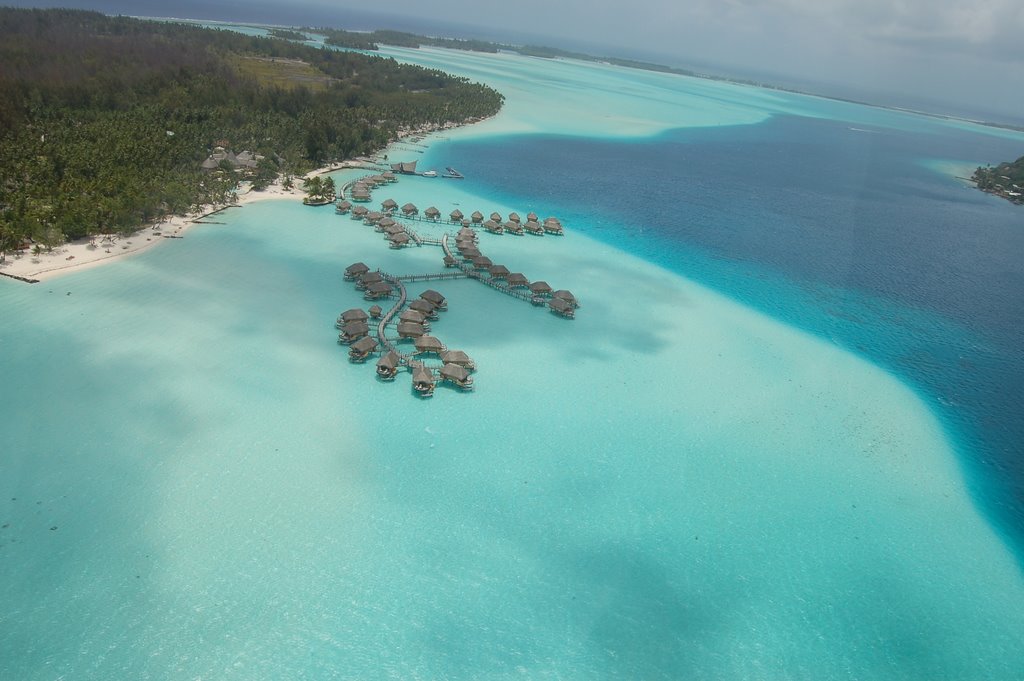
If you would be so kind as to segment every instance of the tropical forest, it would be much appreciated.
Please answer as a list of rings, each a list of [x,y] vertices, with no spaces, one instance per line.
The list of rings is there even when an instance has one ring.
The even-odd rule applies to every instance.
[[[325,163],[376,152],[403,130],[467,122],[496,114],[504,98],[491,88],[437,71],[398,63],[393,59],[334,49],[321,49],[274,37],[257,37],[177,23],[146,21],[75,10],[0,9],[0,252],[16,249],[30,242],[50,249],[66,240],[102,233],[129,233],[147,223],[228,199],[242,176],[228,164],[206,173],[201,166],[219,146],[249,152],[254,161],[244,174],[257,190],[279,175],[300,175]]]

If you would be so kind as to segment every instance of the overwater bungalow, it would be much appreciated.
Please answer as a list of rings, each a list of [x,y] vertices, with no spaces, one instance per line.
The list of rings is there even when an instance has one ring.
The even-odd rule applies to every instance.
[[[528,287],[529,283],[528,279],[526,278],[524,274],[516,272],[517,273],[511,273],[506,276],[507,283],[510,288],[523,287]]]
[[[483,214],[479,211],[474,211],[470,217],[474,224],[478,224],[483,222],[484,218]]]
[[[473,247],[474,248],[467,248],[460,251],[460,255],[462,256],[464,260],[472,261],[474,258],[481,257],[481,252],[477,248]]]
[[[369,317],[365,311],[359,308],[353,308],[343,312],[338,319],[339,325],[343,325],[350,322],[356,322],[360,321],[365,322]]]
[[[427,330],[423,325],[412,322],[400,322],[396,327],[400,339],[413,339],[421,337],[425,335]]]
[[[422,335],[414,340],[415,349],[417,354],[428,354],[430,353],[439,354],[447,349],[442,342],[434,336],[426,335]]]
[[[344,279],[350,281],[354,280],[363,274],[369,271],[369,267],[362,262],[358,262],[350,265],[344,270]]]
[[[417,363],[413,366],[412,379],[413,388],[421,397],[429,397],[433,394],[435,385],[435,379],[432,372],[421,363]]]
[[[517,223],[521,223],[521,219],[518,213],[512,211],[509,215],[509,221]]]
[[[394,199],[390,198],[381,203],[382,210],[386,212],[391,212],[395,210],[398,206],[397,202]]]
[[[457,259],[449,255],[445,255],[443,259],[444,267],[449,268],[456,267],[458,263]]]
[[[503,226],[505,231],[517,235],[522,235],[524,232],[523,228],[521,224],[510,220],[510,221],[505,222]]]
[[[349,212],[352,208],[352,204],[349,200],[342,199],[336,202],[336,214],[344,214]]]
[[[365,223],[369,225],[374,225],[378,223],[384,216],[383,214],[377,211],[371,211],[366,214],[364,218]]]
[[[438,320],[437,309],[433,304],[426,300],[422,299],[418,299],[409,304],[409,309],[424,313],[429,320]]]
[[[401,357],[395,351],[391,350],[384,354],[378,361],[376,367],[377,376],[382,380],[388,381],[392,380],[396,377],[401,361]]]
[[[526,232],[533,235],[542,235],[544,231],[543,226],[535,220],[529,220],[523,224],[523,227]]]
[[[473,380],[467,369],[457,364],[448,363],[441,368],[439,373],[442,380],[449,381],[464,390],[471,390],[473,386]]]
[[[451,222],[461,222],[464,218],[464,214],[458,209],[454,209],[450,214],[450,218]]]
[[[474,269],[487,269],[493,265],[493,263],[491,259],[485,256],[477,256],[479,257],[474,257],[471,261]]]
[[[438,309],[443,310],[447,309],[446,300],[444,296],[435,290],[429,289],[420,294],[420,298],[427,301],[432,304]]]
[[[369,177],[368,180],[372,182],[377,186],[385,184],[389,181],[381,174],[377,174]]]
[[[423,325],[426,325],[427,317],[425,313],[416,310],[406,309],[400,314],[398,318],[400,322],[411,322]]]
[[[501,224],[493,220],[488,220],[483,223],[484,228],[489,232],[496,234],[500,234],[503,232],[503,228]]]
[[[370,318],[379,319],[382,315],[382,309],[379,305],[375,305],[371,306],[368,311]]]
[[[367,215],[369,211],[365,206],[359,205],[354,207],[351,211],[351,215],[352,219],[359,220],[363,219]]]
[[[535,212],[531,212],[527,214],[527,221],[530,221],[539,222],[539,217]]]
[[[476,231],[471,228],[467,227],[462,227],[456,235],[458,239],[463,240],[468,240],[477,241],[477,235]]]
[[[568,303],[574,308],[578,308],[579,304],[574,295],[569,290],[556,290],[551,294],[553,299],[554,298],[565,300]]]
[[[395,183],[398,179],[396,175],[391,171],[385,171],[381,176],[389,183]]]
[[[402,214],[408,217],[414,216],[418,214],[418,208],[414,204],[410,203],[405,203],[401,208]]]
[[[463,250],[467,248],[477,248],[477,242],[469,238],[457,237],[455,243],[457,250]]]
[[[399,249],[408,245],[411,240],[408,234],[404,232],[400,232],[389,236],[388,238],[390,243],[389,248]]]
[[[376,340],[369,336],[364,336],[356,341],[350,346],[349,355],[350,360],[354,362],[363,362],[377,349],[378,345]]]
[[[392,222],[392,223],[383,227],[379,231],[384,233],[389,237],[401,233],[405,233],[405,229],[400,225],[396,223]]]
[[[548,301],[548,305],[552,312],[567,318],[573,318],[575,309],[573,305],[567,301],[561,298],[552,298]]]
[[[500,224],[502,221],[502,216],[498,213],[493,211],[490,215],[490,220],[491,220]]]
[[[375,283],[382,282],[384,281],[383,277],[380,272],[373,271],[371,272],[367,272],[359,276],[356,281],[356,288],[362,290]]]
[[[560,222],[555,218],[548,217],[544,220],[543,227],[546,232],[558,235],[563,235],[564,231]]]
[[[378,221],[376,226],[378,231],[382,231],[386,228],[393,227],[397,225],[396,221],[392,218],[388,216],[385,216]]]
[[[535,296],[547,296],[551,294],[552,288],[544,281],[537,281],[530,284],[528,288]]]
[[[445,363],[455,364],[463,367],[470,371],[476,370],[476,366],[472,359],[463,351],[459,350],[447,350],[440,355],[442,361]]]
[[[351,200],[355,202],[369,202],[371,198],[370,190],[364,186],[357,185],[352,188],[350,192]]]
[[[369,334],[369,325],[364,321],[352,321],[343,325],[339,338],[339,342],[350,343]]]
[[[507,267],[503,265],[493,265],[488,268],[488,272],[492,279],[503,279],[507,277],[510,273]]]
[[[424,213],[425,217],[431,220],[439,220],[441,213],[436,207],[432,206],[426,209]]]
[[[369,300],[376,300],[389,297],[392,293],[392,289],[391,285],[384,281],[369,284],[365,290],[364,299]]]

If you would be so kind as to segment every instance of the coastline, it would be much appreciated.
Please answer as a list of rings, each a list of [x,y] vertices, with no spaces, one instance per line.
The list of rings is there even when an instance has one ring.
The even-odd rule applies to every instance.
[[[129,236],[109,235],[98,235],[73,241],[38,256],[26,253],[18,256],[8,255],[0,264],[0,277],[31,284],[50,280],[63,275],[115,262],[148,250],[169,239],[181,238],[195,225],[207,224],[204,219],[228,208],[241,207],[267,200],[291,198],[302,199],[306,194],[298,187],[304,179],[346,169],[366,168],[373,163],[365,159],[346,159],[317,168],[294,180],[296,186],[289,190],[282,187],[280,176],[263,191],[254,191],[248,186],[240,192],[235,202],[224,204],[210,204],[202,206],[196,213],[172,216],[162,221],[142,226]],[[473,125],[494,117],[489,117],[445,126],[427,125],[420,128],[400,131],[378,154],[388,153],[392,145],[401,143],[405,138]]]

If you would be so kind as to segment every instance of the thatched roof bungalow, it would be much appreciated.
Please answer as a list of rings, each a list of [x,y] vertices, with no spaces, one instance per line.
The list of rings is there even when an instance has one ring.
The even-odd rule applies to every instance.
[[[523,227],[526,232],[535,235],[542,235],[544,230],[541,224],[534,220],[529,220],[523,224]]]
[[[423,336],[427,331],[422,324],[411,322],[400,322],[397,326],[397,331],[400,338],[417,338]]]
[[[358,220],[363,218],[370,211],[364,206],[360,205],[354,207],[351,212],[352,218]]]
[[[407,216],[413,216],[418,214],[418,208],[414,204],[410,203],[405,203],[401,208],[402,213]]]
[[[503,226],[505,231],[513,234],[520,235],[524,234],[523,228],[521,224],[510,220],[510,221],[505,222]]]
[[[425,300],[436,306],[439,309],[446,310],[446,300],[444,296],[435,290],[429,289],[420,294],[420,298]]]
[[[501,224],[493,220],[488,220],[483,223],[484,228],[489,232],[496,234],[500,234],[503,232],[503,228]]]
[[[365,322],[369,317],[367,313],[360,308],[353,308],[343,312],[337,320],[343,324],[350,322],[359,321]]]
[[[340,214],[344,214],[351,210],[352,204],[349,200],[342,199],[336,202],[336,213]]]
[[[445,255],[443,259],[444,266],[448,268],[456,267],[458,263],[457,259],[449,255]]]
[[[509,221],[515,222],[516,223],[520,223],[521,219],[518,213],[512,211],[509,215]]]
[[[552,293],[552,298],[556,298],[564,300],[575,308],[579,308],[579,303],[573,294],[567,290],[557,290]]]
[[[363,297],[368,300],[375,300],[388,297],[392,294],[392,286],[386,282],[383,281],[374,283],[367,286]]]
[[[474,269],[487,269],[493,265],[493,263],[491,259],[485,256],[480,256],[474,257],[471,261]]]
[[[567,301],[561,298],[551,298],[548,302],[549,308],[555,313],[567,318],[574,318],[574,306]]]
[[[448,350],[440,354],[441,360],[445,363],[455,364],[463,367],[470,371],[475,370],[476,366],[472,359],[463,351],[459,350]]]
[[[422,312],[410,309],[406,309],[400,314],[398,318],[400,322],[411,322],[419,324],[425,324],[427,320],[426,315]]]
[[[495,212],[492,212],[490,216],[490,220],[500,223],[502,222],[502,217],[499,213]]]
[[[397,202],[394,199],[390,198],[382,202],[381,206],[383,211],[390,212],[396,209],[398,206]]]
[[[414,340],[414,344],[416,349],[417,354],[424,354],[433,353],[438,354],[447,349],[442,342],[434,336],[426,335],[422,335]]]
[[[390,171],[386,171],[381,174],[387,182],[392,183],[397,182],[398,179],[394,172]]]
[[[413,365],[412,381],[414,390],[423,397],[430,397],[433,393],[435,385],[435,379],[431,370],[427,368],[421,363],[417,363]]]
[[[529,212],[527,215],[527,220],[530,221],[538,222],[539,220],[539,216],[534,212]]]
[[[528,287],[529,282],[525,275],[517,272],[518,273],[511,273],[506,276],[506,280],[510,288],[521,287]]]
[[[478,211],[474,211],[470,217],[473,223],[478,224],[480,223],[485,219],[482,213]]]
[[[369,334],[369,325],[364,321],[352,321],[343,325],[338,341],[349,343]]]
[[[535,281],[528,286],[529,290],[535,295],[550,295],[552,288],[544,281]]]
[[[369,267],[363,262],[356,262],[345,268],[344,275],[345,280],[355,280],[356,278],[369,271]]]
[[[461,222],[464,218],[464,214],[458,209],[454,209],[450,214],[450,220],[453,222]]]
[[[492,279],[503,279],[507,277],[510,272],[506,266],[502,265],[493,265],[488,268],[488,272]]]
[[[377,376],[384,380],[393,380],[396,376],[401,362],[401,358],[395,351],[391,350],[384,354],[378,361],[376,367]]]
[[[454,384],[464,390],[468,390],[472,389],[473,380],[466,368],[456,364],[448,363],[441,368],[439,373],[442,380],[446,380]]]
[[[358,362],[365,361],[369,355],[377,349],[378,345],[376,340],[369,336],[364,336],[356,341],[350,346],[349,355],[351,361]]]
[[[382,308],[378,305],[375,304],[370,307],[368,311],[371,318],[375,319],[379,319],[382,315]]]
[[[370,272],[366,272],[357,278],[356,288],[363,289],[372,284],[384,281],[383,277],[380,272],[374,271]]]
[[[423,299],[418,299],[409,304],[409,309],[424,313],[428,319],[435,320],[438,318],[437,309],[432,303]]]
[[[563,235],[564,231],[560,222],[555,218],[546,218],[543,224],[543,227],[546,232],[558,235]]]
[[[409,236],[404,232],[400,232],[389,236],[390,245],[389,247],[397,249],[407,246],[411,240]]]
[[[441,213],[436,207],[432,206],[426,209],[424,213],[425,217],[431,220],[436,220],[440,218]]]

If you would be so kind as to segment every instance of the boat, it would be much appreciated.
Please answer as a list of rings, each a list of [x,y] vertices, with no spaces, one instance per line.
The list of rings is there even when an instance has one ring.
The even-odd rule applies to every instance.
[[[429,170],[422,173],[423,178],[424,177],[433,178],[438,176],[437,172],[433,170]]]

